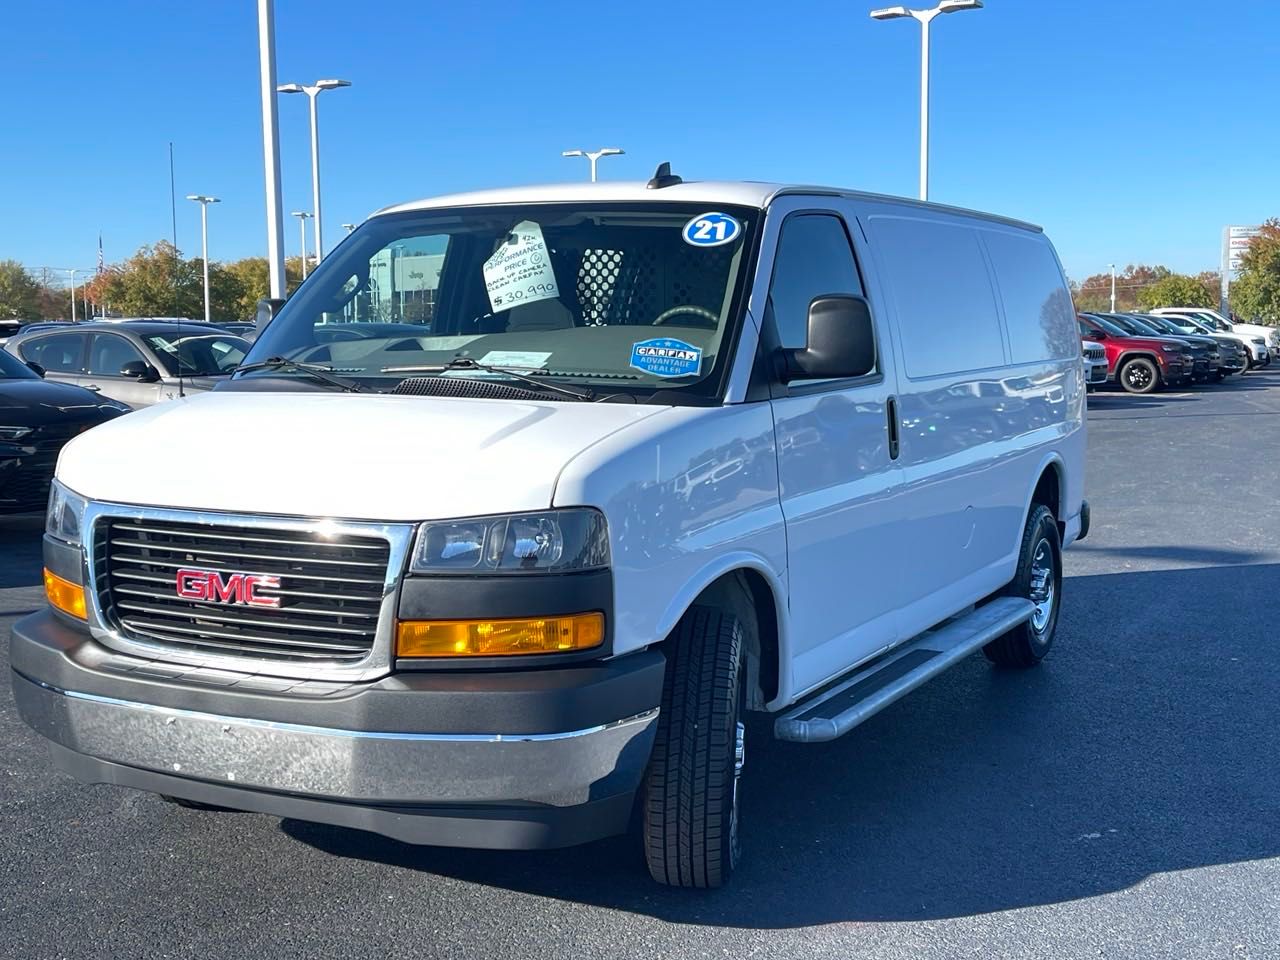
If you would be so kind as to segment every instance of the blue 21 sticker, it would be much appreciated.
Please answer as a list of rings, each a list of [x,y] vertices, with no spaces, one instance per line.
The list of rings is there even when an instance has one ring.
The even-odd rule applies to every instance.
[[[683,229],[683,240],[692,245],[702,247],[712,247],[729,243],[736,239],[741,232],[741,225],[736,219],[729,215],[717,212],[707,212],[689,221]]]
[[[655,338],[633,344],[630,366],[643,372],[660,377],[678,377],[698,374],[701,370],[702,350],[686,342],[669,338]]]

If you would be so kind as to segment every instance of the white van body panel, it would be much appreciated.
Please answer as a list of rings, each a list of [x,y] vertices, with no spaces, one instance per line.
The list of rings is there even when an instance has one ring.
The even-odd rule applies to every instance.
[[[59,467],[60,481],[86,498],[120,503],[280,516],[411,521],[546,509],[561,467],[579,451],[623,428],[663,412],[661,406],[594,404],[308,392],[211,393],[148,408],[84,434],[64,447]]]
[[[592,444],[566,465],[555,488],[554,506],[597,506],[608,518],[617,617],[614,640],[615,654],[640,649],[664,638],[705,587],[728,571],[741,567],[758,570],[775,589],[778,609],[786,610],[786,540],[778,497],[773,423],[767,403],[709,408],[673,408]]]

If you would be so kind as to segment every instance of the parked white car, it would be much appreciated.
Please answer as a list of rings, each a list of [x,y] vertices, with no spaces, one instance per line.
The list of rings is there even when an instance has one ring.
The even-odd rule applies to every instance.
[[[1216,311],[1205,308],[1174,307],[1151,310],[1155,315],[1188,318],[1194,322],[1199,331],[1215,334],[1220,333],[1232,334],[1241,340],[1250,352],[1251,365],[1268,367],[1273,357],[1280,357],[1280,330],[1274,327],[1253,324],[1233,323]]]
[[[1105,348],[1102,344],[1088,340],[1082,340],[1082,361],[1086,386],[1093,386],[1107,383],[1109,368]]]
[[[1086,534],[1084,380],[1072,300],[1052,246],[1038,228],[996,216],[841,190],[745,183],[684,183],[661,167],[653,181],[510,189],[404,204],[376,213],[330,254],[264,330],[237,375],[213,392],[156,406],[81,435],[63,450],[49,516],[44,575],[51,608],[18,621],[11,641],[14,695],[23,719],[52,743],[55,764],[83,780],[136,787],[178,799],[350,826],[420,843],[503,848],[558,847],[625,831],[638,802],[649,871],[661,883],[704,888],[724,883],[739,858],[739,814],[747,710],[773,714],[776,737],[806,743],[835,739],[977,649],[1002,666],[1033,667],[1053,645],[1063,589],[1061,549]],[[415,309],[422,332],[348,321],[389,312]],[[347,321],[350,338],[317,335]]]

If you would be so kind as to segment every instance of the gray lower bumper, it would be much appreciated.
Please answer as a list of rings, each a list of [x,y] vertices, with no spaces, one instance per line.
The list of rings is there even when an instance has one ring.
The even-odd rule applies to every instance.
[[[107,762],[240,787],[383,805],[530,803],[569,807],[591,801],[593,789],[623,769],[642,770],[652,745],[658,709],[598,727],[552,734],[433,734],[353,731],[214,715],[57,689],[14,673],[14,694],[21,716],[33,729],[60,746]]]

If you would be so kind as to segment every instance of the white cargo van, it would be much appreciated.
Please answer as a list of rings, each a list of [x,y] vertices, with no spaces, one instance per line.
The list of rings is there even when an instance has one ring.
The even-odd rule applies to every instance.
[[[684,887],[722,884],[737,861],[745,712],[773,713],[776,737],[804,743],[834,739],[978,648],[999,665],[1031,667],[1051,648],[1061,601],[1061,548],[1086,534],[1082,358],[1072,302],[1053,248],[1038,228],[994,216],[835,189],[743,183],[685,183],[662,168],[649,184],[592,184],[476,193],[386,208],[344,239],[262,332],[239,375],[213,392],[141,411],[76,438],[62,452],[44,546],[49,609],[19,621],[11,639],[14,694],[24,720],[51,741],[55,764],[82,780],[142,788],[177,800],[345,825],[415,842],[494,848],[557,847],[625,831],[635,813],[652,876]]]

